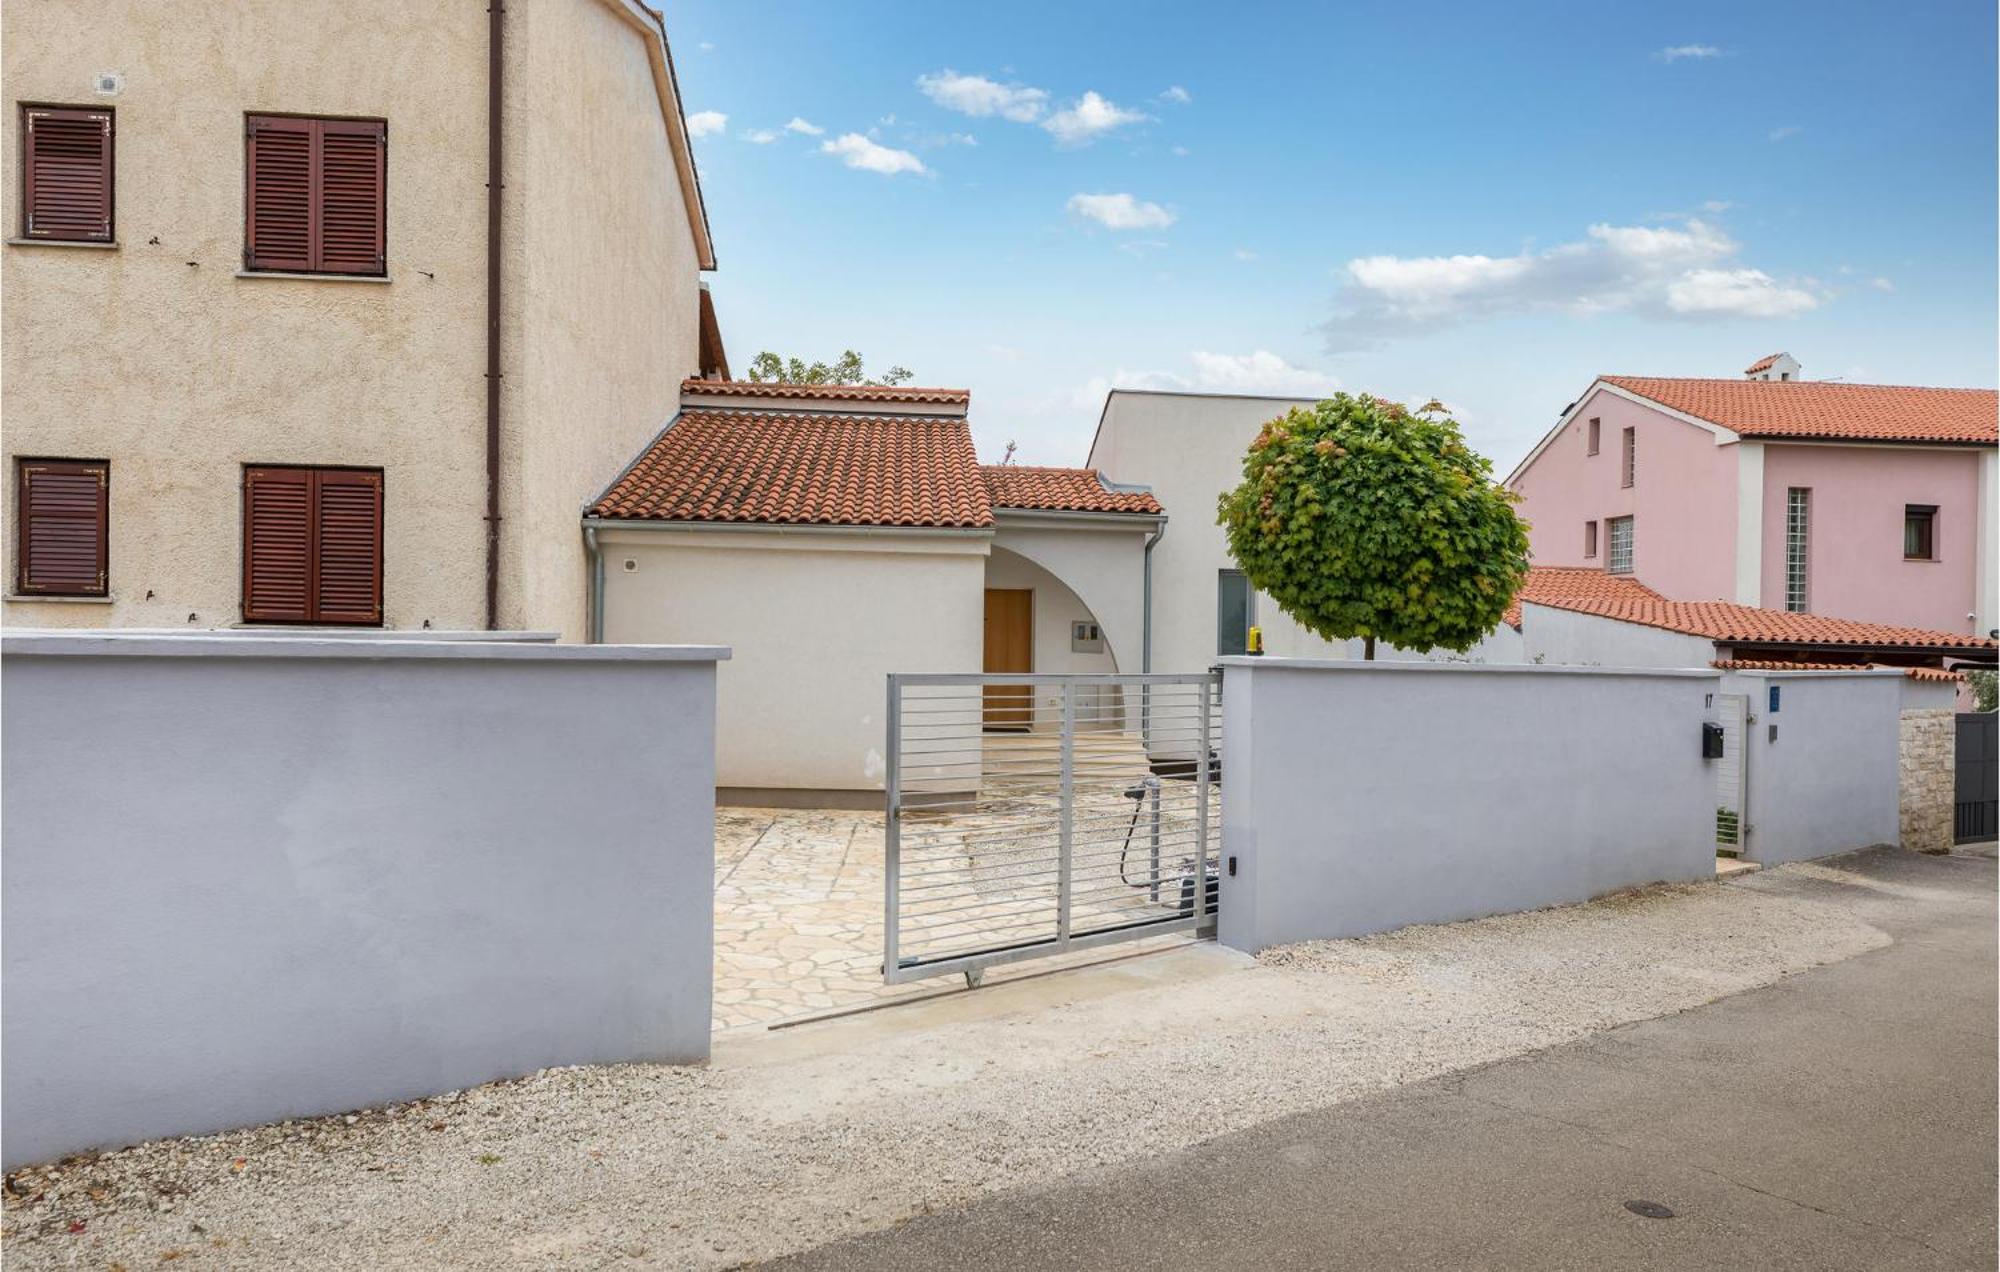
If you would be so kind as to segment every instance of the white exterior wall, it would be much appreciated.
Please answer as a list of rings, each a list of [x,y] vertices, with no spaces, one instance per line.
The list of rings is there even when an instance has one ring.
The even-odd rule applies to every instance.
[[[1626,668],[1706,668],[1717,656],[1713,640],[1630,622],[1525,602],[1522,606],[1525,657],[1527,662],[1556,665]]]
[[[561,1064],[705,1059],[711,1013],[714,661],[727,651],[594,648],[545,642],[41,632],[6,636],[0,666],[6,760],[3,916],[4,1160],[8,1168],[74,1151],[409,1099]]]
[[[1223,840],[1218,939],[1249,952],[1297,940],[1356,936],[1422,922],[1442,922],[1583,900],[1617,889],[1663,880],[1695,880],[1713,877],[1713,770],[1700,756],[1700,728],[1720,674],[1704,670],[1619,671],[1392,662],[1317,663],[1269,658],[1225,659]]]
[[[1067,627],[1060,634],[1060,645],[1044,643],[1041,615],[1037,609],[1036,670],[1116,671],[1139,672],[1144,618],[1144,543],[1153,526],[1150,521],[1132,529],[1065,527],[1058,522],[1039,522],[1004,513],[992,545],[1030,561],[1055,578],[1089,612],[1076,616],[1094,618],[1104,630],[1109,658],[1064,667],[1042,661],[1044,651],[1059,659],[1069,659]],[[993,570],[1000,568],[997,556],[989,568],[989,586],[1019,586],[994,580]],[[1096,659],[1089,655],[1076,655],[1081,659]]]
[[[1108,398],[1088,462],[1116,482],[1150,486],[1171,520],[1168,530],[1154,551],[1154,638],[1152,671],[1194,673],[1216,662],[1217,574],[1235,566],[1215,514],[1220,495],[1240,482],[1244,455],[1264,423],[1314,399],[1113,391]],[[1262,627],[1268,655],[1340,659],[1346,654],[1343,644],[1324,641],[1281,613],[1268,596],[1254,596],[1252,622]]]
[[[598,534],[605,558],[605,640],[609,642],[727,644],[734,652],[719,674],[716,779],[736,799],[741,788],[845,792],[880,791],[884,776],[886,677],[891,672],[978,672],[982,665],[984,588],[989,536],[983,533],[840,532],[803,527],[782,532],[607,529]]]
[[[1434,650],[1424,653],[1416,653],[1378,642],[1375,656],[1378,661],[1412,661],[1498,665],[1514,665],[1528,661],[1523,632],[1503,622],[1469,650],[1463,653],[1447,650]],[[1365,643],[1358,639],[1346,641],[1346,657],[1355,660],[1364,659]]]
[[[1727,673],[1721,691],[1747,694],[1753,722],[1748,728],[1745,760],[1749,767],[1745,819],[1750,828],[1745,856],[1766,865],[1801,860],[1882,844],[1900,844],[1900,720],[1907,677],[1895,669],[1851,672]],[[1780,711],[1768,711],[1768,691],[1774,684],[1780,690]]]

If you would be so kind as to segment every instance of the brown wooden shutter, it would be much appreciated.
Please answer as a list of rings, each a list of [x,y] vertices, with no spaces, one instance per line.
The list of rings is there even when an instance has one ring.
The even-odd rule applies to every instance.
[[[308,622],[311,618],[312,523],[312,473],[308,469],[252,467],[245,470],[243,615],[246,620]]]
[[[377,470],[295,468],[254,466],[245,471],[244,616],[247,621],[378,625],[382,618],[382,473]]]
[[[17,589],[21,594],[106,595],[108,562],[108,464],[101,461],[22,460],[18,471]]]
[[[315,621],[373,624],[381,622],[382,521],[382,479],[379,471],[329,470],[316,471]]]
[[[315,268],[321,272],[379,274],[385,271],[384,211],[386,131],[382,121],[325,120],[319,123],[318,259]]]
[[[381,121],[299,119],[281,116],[249,116],[247,124],[245,267],[260,270],[362,274],[385,273],[386,125]]]
[[[49,240],[109,242],[113,240],[113,143],[112,116],[110,111],[24,107],[23,237]]]

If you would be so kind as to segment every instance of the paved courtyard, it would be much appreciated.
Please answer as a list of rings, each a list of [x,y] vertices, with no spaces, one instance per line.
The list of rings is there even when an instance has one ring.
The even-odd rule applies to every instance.
[[[881,812],[722,807],[716,813],[714,1026],[717,1031],[760,1028],[905,997],[920,997],[963,988],[957,974],[894,987],[883,983],[884,817]],[[1043,915],[1053,925],[1053,894],[1000,893],[967,872],[961,892],[976,900],[958,913],[998,924]],[[1185,943],[1188,936],[1156,937],[991,969],[985,979],[997,982]],[[1099,884],[1097,907],[1113,920],[1140,912],[1167,915],[1171,910],[1143,906],[1144,893],[1124,888],[1116,899]],[[1112,857],[1103,855],[1079,865],[1079,896],[1092,897],[1089,877],[1114,869]],[[962,818],[968,863],[980,860],[979,819]],[[993,873],[990,849],[981,870]]]

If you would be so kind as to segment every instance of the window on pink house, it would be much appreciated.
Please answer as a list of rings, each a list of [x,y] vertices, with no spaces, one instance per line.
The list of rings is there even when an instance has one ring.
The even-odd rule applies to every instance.
[[[1607,572],[1617,574],[1632,573],[1633,567],[1634,536],[1632,516],[1608,519],[1607,524],[1608,545],[1606,568]]]
[[[1600,451],[1601,419],[1593,417],[1588,420],[1587,429],[1587,455],[1595,456]]]
[[[1810,507],[1810,488],[1787,488],[1787,503],[1785,554],[1785,608],[1792,612],[1806,612],[1808,608],[1808,554]]]
[[[1634,486],[1635,468],[1635,428],[1627,427],[1622,430],[1621,453],[1621,486],[1628,488]]]
[[[1596,520],[1592,520],[1585,523],[1584,546],[1584,558],[1593,559],[1597,556],[1598,544],[1598,524]]]
[[[1935,524],[1937,507],[1929,505],[1906,505],[1904,545],[1904,557],[1909,560],[1935,560]]]

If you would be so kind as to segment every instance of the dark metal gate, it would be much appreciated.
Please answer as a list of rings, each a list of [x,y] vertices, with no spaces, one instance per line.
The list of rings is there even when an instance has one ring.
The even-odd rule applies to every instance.
[[[2000,783],[2000,712],[1960,713],[1956,718],[1955,759],[1955,842],[1962,843],[1993,840],[2000,835],[2000,818],[1996,818],[1996,788]]]

